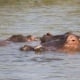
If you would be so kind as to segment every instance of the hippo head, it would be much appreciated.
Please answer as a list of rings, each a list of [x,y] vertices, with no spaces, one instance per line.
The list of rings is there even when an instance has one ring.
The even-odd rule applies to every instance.
[[[69,34],[66,38],[66,40],[63,46],[63,50],[66,51],[79,51],[80,49],[80,42],[79,37],[73,34]]]
[[[25,40],[24,36],[22,35],[12,35],[11,37],[7,39],[8,41],[17,42],[24,42]]]
[[[25,45],[19,49],[22,51],[34,51],[34,48],[33,47],[28,45]]]
[[[28,42],[32,41],[37,40],[37,38],[31,35],[26,36],[20,35],[15,35],[11,36],[11,37],[7,39],[7,41],[18,42]]]

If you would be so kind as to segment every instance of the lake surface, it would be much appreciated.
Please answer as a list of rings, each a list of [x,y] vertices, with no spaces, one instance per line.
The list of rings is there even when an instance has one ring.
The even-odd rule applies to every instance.
[[[69,54],[54,52],[43,52],[40,54],[36,54],[33,52],[23,52],[19,51],[19,48],[25,44],[36,45],[37,45],[37,42],[34,42],[30,43],[12,43],[6,46],[0,47],[0,80],[80,80],[80,55],[79,53],[73,54]],[[41,36],[46,33],[49,32],[53,34],[60,34],[64,33],[68,31],[71,31],[79,35],[80,35],[80,6],[76,3],[72,1],[73,5],[72,3],[71,5],[67,3],[51,5],[45,5],[39,6],[27,7],[26,4],[22,5],[10,5],[0,6],[0,40],[4,40],[14,34],[21,34],[25,35],[32,34],[36,36]],[[74,0],[77,1],[79,0]]]

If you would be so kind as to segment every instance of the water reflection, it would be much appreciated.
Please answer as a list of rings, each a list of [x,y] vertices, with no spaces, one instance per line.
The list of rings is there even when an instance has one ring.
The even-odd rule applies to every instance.
[[[40,57],[42,58],[36,57],[35,57],[31,59],[32,61],[39,62],[45,62],[58,61],[62,60],[64,59],[56,58],[48,58],[42,57],[44,58]]]

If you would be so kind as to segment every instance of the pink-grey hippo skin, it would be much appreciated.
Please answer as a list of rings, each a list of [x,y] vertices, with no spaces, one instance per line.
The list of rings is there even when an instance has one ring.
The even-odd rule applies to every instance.
[[[25,36],[18,34],[20,35],[13,35],[7,39],[7,41],[18,42],[29,42],[39,40],[37,38],[31,35]]]
[[[58,51],[58,52],[68,52],[68,53],[72,53],[72,52],[79,52],[80,51],[80,38],[76,35],[71,33],[66,33],[67,34],[61,35],[61,37],[60,36],[57,39],[53,39],[53,40],[41,44],[39,46],[36,46],[36,47],[31,47],[31,46],[29,46],[29,49],[28,49],[28,45],[24,46],[24,47],[22,47],[23,51],[27,51],[27,49],[28,49],[28,51],[31,50],[31,51]],[[30,49],[30,48],[32,48],[32,49]],[[27,46],[27,48],[26,47]],[[24,48],[24,49],[23,49]]]

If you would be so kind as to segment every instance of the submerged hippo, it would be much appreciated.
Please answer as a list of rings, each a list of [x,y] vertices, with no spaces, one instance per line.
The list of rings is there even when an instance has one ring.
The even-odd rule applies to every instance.
[[[49,33],[47,33],[40,38],[41,44],[47,42],[54,40],[60,40],[64,39],[67,35],[72,34],[71,32],[67,32],[61,35],[53,35]]]
[[[43,44],[38,46],[35,48],[36,50],[40,48],[43,48],[45,50],[57,51],[68,52],[80,51],[80,41],[79,37],[74,34],[67,34],[69,35],[65,35],[62,39],[54,40],[44,43]]]
[[[28,42],[37,40],[37,38],[31,35],[26,36],[20,35],[15,35],[11,36],[11,37],[7,39],[7,41],[18,42]]]
[[[25,45],[19,49],[22,51],[34,51],[34,47],[28,45]]]
[[[41,43],[44,43],[49,41],[53,39],[53,35],[51,33],[47,33],[40,38]]]
[[[39,50],[42,50],[42,51],[61,51],[61,52],[75,52],[75,51],[80,51],[80,40],[79,37],[74,34],[71,33],[66,33],[65,35],[62,36],[61,34],[61,37],[59,39],[53,39],[53,40],[43,43],[40,45],[35,47],[32,47],[27,45],[26,46],[22,47],[22,50],[25,51],[26,50],[27,51],[28,48],[28,52],[29,50],[36,51],[38,50],[39,51]],[[63,37],[61,38],[61,37]],[[29,47],[29,48],[28,47]],[[24,48],[24,49],[23,49]]]

